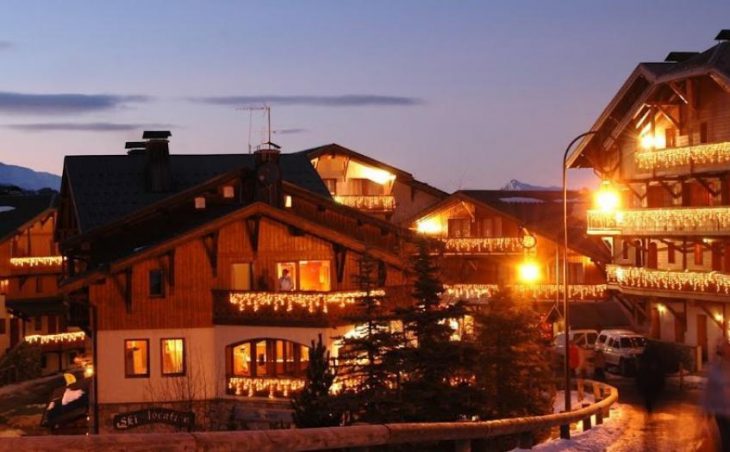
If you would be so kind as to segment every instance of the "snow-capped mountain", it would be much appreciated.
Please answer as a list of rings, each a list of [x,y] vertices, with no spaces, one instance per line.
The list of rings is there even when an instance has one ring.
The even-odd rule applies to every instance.
[[[560,191],[562,187],[550,186],[546,187],[533,185],[522,182],[515,179],[512,179],[505,185],[500,190],[521,191]]]
[[[57,175],[45,172],[38,172],[29,168],[13,165],[8,165],[0,162],[0,185],[11,185],[19,187],[26,190],[39,190],[45,188],[50,188],[54,190],[60,190],[61,178]]]

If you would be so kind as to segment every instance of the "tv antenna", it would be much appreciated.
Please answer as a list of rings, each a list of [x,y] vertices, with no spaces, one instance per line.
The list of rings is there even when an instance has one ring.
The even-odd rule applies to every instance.
[[[252,152],[252,145],[251,143],[252,133],[253,111],[265,111],[267,116],[268,134],[268,142],[271,143],[271,136],[272,132],[271,125],[271,107],[265,104],[257,107],[240,107],[235,109],[241,111],[249,111],[248,143],[248,153],[251,154]]]

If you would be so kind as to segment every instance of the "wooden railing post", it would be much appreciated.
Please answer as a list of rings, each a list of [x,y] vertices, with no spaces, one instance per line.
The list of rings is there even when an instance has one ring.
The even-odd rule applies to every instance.
[[[563,439],[570,439],[570,424],[561,424],[560,427],[560,438]]]
[[[592,426],[591,416],[588,416],[582,420],[582,425],[583,431],[591,430]]]

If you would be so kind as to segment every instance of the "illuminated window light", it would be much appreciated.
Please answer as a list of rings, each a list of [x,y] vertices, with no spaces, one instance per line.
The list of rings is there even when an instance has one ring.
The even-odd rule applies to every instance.
[[[234,198],[235,193],[234,188],[233,186],[227,185],[223,187],[223,196],[224,198],[229,199]]]
[[[417,232],[425,234],[431,234],[433,235],[441,233],[443,229],[441,223],[438,218],[427,218],[416,221],[416,226]]]
[[[200,196],[194,198],[194,203],[195,209],[201,210],[206,208],[206,201],[205,197]]]
[[[285,195],[284,202],[285,209],[286,208],[291,208],[293,204],[292,196],[288,195]]]

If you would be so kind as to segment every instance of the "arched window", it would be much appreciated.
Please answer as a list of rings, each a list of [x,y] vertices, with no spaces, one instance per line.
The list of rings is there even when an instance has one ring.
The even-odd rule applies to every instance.
[[[226,349],[228,367],[227,372],[229,377],[256,377],[260,378],[295,377],[302,377],[309,364],[309,347],[287,340],[268,338],[257,338],[230,345]]]

